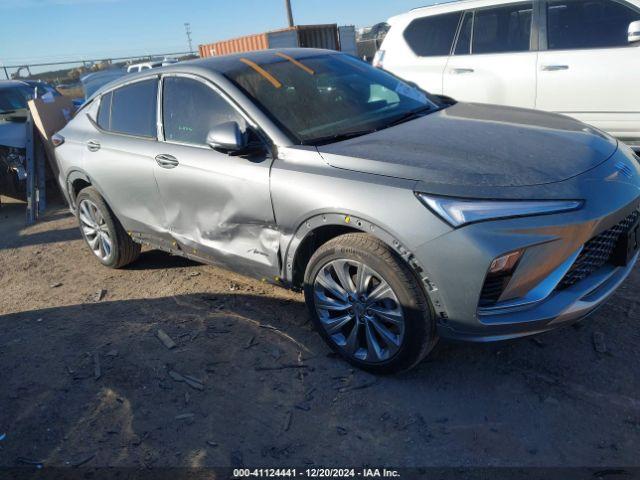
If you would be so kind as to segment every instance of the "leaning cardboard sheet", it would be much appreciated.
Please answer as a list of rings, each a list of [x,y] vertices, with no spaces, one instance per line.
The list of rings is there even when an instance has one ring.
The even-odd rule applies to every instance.
[[[31,100],[28,103],[35,127],[40,134],[47,160],[56,179],[59,174],[53,151],[54,147],[51,140],[52,136],[63,128],[71,119],[75,110],[72,102],[69,98],[62,96],[45,96]]]

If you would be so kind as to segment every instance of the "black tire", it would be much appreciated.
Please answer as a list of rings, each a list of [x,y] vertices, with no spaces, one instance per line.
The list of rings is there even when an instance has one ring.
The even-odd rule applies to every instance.
[[[133,241],[122,226],[102,197],[94,187],[87,187],[79,193],[76,200],[77,210],[77,217],[81,232],[85,241],[90,248],[89,242],[82,227],[80,216],[80,206],[83,200],[88,200],[96,206],[104,219],[106,227],[113,244],[110,254],[104,259],[96,255],[96,258],[104,265],[110,268],[117,269],[121,268],[137,260],[141,251],[141,246]],[[95,253],[92,248],[92,253]]]
[[[306,303],[316,329],[331,348],[350,363],[364,370],[379,374],[389,374],[408,370],[420,363],[433,348],[438,340],[434,310],[416,275],[402,258],[386,244],[374,237],[363,233],[341,235],[326,243],[315,252],[309,262],[305,273],[304,288]],[[404,335],[398,351],[390,358],[382,362],[371,363],[354,357],[333,341],[323,326],[316,309],[314,289],[315,280],[320,271],[331,262],[342,259],[351,260],[366,265],[382,276],[392,289],[400,304],[404,317]]]

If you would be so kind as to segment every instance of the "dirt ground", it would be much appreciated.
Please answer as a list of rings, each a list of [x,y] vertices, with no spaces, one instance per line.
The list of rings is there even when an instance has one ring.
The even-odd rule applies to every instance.
[[[135,265],[118,272],[101,267],[81,240],[75,221],[63,208],[52,209],[41,223],[25,229],[23,205],[12,203],[0,207],[0,467],[24,464],[157,467],[164,466],[414,466],[640,466],[640,272],[637,268],[621,290],[597,314],[577,325],[530,339],[487,345],[440,343],[429,359],[408,374],[380,378],[355,370],[332,354],[309,325],[302,296],[212,267],[197,264],[154,251],[146,251]],[[169,350],[156,336],[159,328],[175,341],[176,347]],[[594,347],[594,338],[603,340],[607,351],[599,354]]]

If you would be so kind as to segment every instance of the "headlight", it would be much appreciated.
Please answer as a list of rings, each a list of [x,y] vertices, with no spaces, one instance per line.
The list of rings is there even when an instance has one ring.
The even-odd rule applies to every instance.
[[[504,201],[459,199],[448,197],[441,197],[418,193],[418,198],[434,212],[451,225],[457,227],[476,222],[526,216],[539,215],[564,212],[576,210],[582,207],[584,201]]]

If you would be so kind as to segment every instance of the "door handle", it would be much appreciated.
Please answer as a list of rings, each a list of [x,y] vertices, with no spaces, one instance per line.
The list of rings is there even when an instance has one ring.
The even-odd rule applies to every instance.
[[[87,149],[92,152],[97,152],[99,149],[100,151],[101,146],[99,142],[95,140],[89,140],[87,143]]]
[[[569,70],[569,66],[567,65],[544,65],[546,66],[542,66],[542,70],[545,71],[558,71]]]
[[[160,154],[155,157],[156,162],[160,167],[168,169],[172,169],[178,166],[180,162],[176,158],[171,155],[165,154]]]
[[[450,69],[450,71],[451,74],[463,74],[474,73],[474,69],[468,68],[454,68]]]

